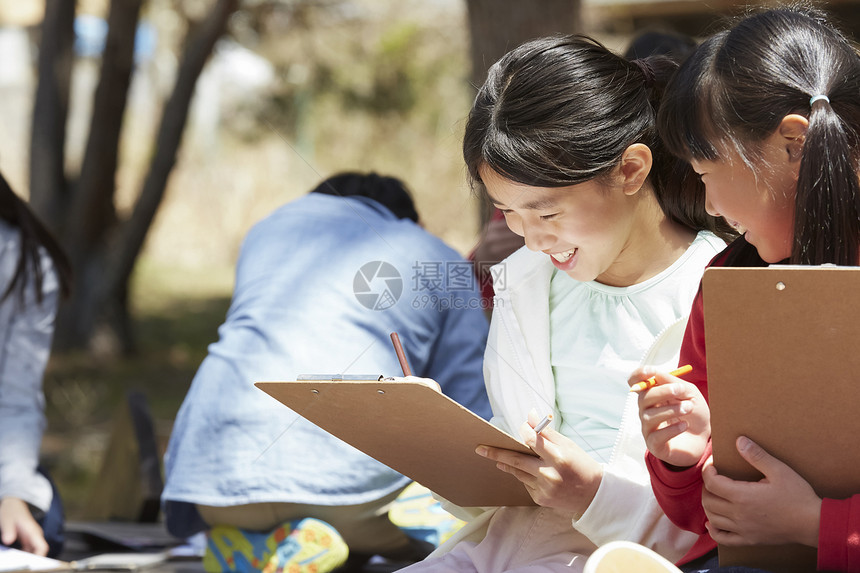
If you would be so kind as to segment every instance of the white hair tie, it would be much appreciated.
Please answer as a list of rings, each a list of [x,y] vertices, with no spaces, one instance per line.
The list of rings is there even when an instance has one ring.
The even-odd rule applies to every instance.
[[[830,100],[828,96],[822,94],[818,95],[815,95],[811,97],[809,101],[810,107],[817,101],[820,100],[825,100],[829,105],[830,101]]]

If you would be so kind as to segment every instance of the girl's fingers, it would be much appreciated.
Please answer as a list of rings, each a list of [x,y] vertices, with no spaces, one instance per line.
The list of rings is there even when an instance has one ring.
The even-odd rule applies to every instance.
[[[511,474],[515,477],[530,489],[534,489],[535,476],[529,473],[504,463],[499,462],[496,465],[498,469],[507,473]]]
[[[668,404],[646,409],[642,412],[640,416],[643,426],[656,429],[663,424],[669,424],[674,421],[678,421],[681,417],[691,412],[691,405],[687,400],[673,404]]]
[[[706,526],[711,537],[716,543],[726,546],[737,546],[748,545],[741,536],[729,530],[721,529],[709,522],[706,525]]]
[[[672,439],[682,434],[687,428],[686,422],[680,421],[675,421],[677,422],[652,431],[647,434],[646,440],[646,444],[649,450],[653,452],[661,452],[663,448]]]
[[[540,458],[500,448],[496,448],[488,446],[481,445],[476,448],[477,454],[509,467],[529,474],[535,476],[539,474],[541,461]]]

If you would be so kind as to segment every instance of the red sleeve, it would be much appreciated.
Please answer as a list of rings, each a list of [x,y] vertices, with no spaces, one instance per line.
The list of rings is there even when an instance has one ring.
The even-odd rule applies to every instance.
[[[821,507],[818,555],[818,570],[837,571],[849,573],[860,572],[860,495],[855,495],[850,498],[842,500],[824,499]]]
[[[646,456],[646,463],[648,467],[655,496],[659,504],[669,519],[676,525],[685,530],[701,534],[706,532],[705,524],[706,518],[701,501],[703,484],[701,473],[705,462],[711,454],[711,448],[709,443],[702,457],[696,465],[679,471],[674,470],[648,452]]]
[[[700,534],[700,538],[691,550],[679,563],[683,563],[700,556],[714,548],[715,544],[708,534],[705,526],[706,516],[701,502],[703,483],[701,474],[705,460],[711,455],[710,441],[703,455],[695,466],[679,471],[674,470],[648,452],[646,456],[646,464],[650,473],[652,486],[656,499],[666,515],[677,526],[685,530]],[[690,364],[694,369],[683,378],[695,384],[707,400],[707,378],[702,290],[700,285],[693,304],[681,348],[679,364]]]
[[[697,465],[681,471],[675,471],[648,452],[646,459],[656,499],[670,520],[681,528],[698,533],[705,533],[705,515],[701,503],[702,482],[701,473],[703,464],[712,451],[709,444],[704,455]],[[701,284],[693,303],[682,345],[679,364],[689,364],[694,368],[684,379],[696,384],[707,400],[707,382],[705,352],[703,307]]]
[[[695,384],[706,399],[708,399],[706,354],[705,343],[704,313],[702,288],[700,284],[692,306],[680,352],[679,365],[691,364],[693,370],[684,376],[684,379]]]

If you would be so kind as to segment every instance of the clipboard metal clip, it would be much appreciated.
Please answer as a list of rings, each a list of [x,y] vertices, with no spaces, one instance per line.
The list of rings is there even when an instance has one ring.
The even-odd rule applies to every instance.
[[[378,381],[384,379],[383,375],[367,374],[360,375],[348,374],[312,374],[308,375],[299,375],[296,380],[299,381]]]

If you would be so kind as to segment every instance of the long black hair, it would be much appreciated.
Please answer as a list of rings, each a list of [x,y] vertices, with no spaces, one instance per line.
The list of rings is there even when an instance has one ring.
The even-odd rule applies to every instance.
[[[23,305],[25,291],[32,282],[37,302],[41,303],[43,296],[42,286],[44,277],[41,262],[40,248],[44,248],[51,259],[59,282],[61,295],[66,297],[70,291],[71,269],[68,260],[56,240],[33,213],[25,202],[14,192],[4,177],[0,173],[0,218],[20,230],[20,251],[14,274],[0,297],[0,301],[4,300],[16,291],[20,301]]]
[[[541,38],[524,43],[507,54],[491,67],[486,81],[477,94],[466,125],[463,152],[473,188],[483,189],[479,171],[484,165],[513,181],[529,186],[564,187],[607,176],[619,162],[624,151],[632,144],[643,143],[651,149],[653,161],[649,177],[659,204],[668,218],[693,230],[710,229],[730,236],[728,227],[706,214],[704,206],[704,189],[687,164],[666,151],[658,135],[656,117],[662,91],[678,63],[665,56],[654,56],[629,62],[597,41],[582,34]]]
[[[790,259],[791,263],[857,265],[860,254],[860,184],[857,177],[860,151],[860,58],[850,42],[828,22],[824,13],[806,6],[797,5],[753,13],[732,28],[712,36],[684,63],[668,87],[658,118],[661,134],[671,151],[685,158],[716,161],[725,150],[735,149],[753,169],[768,169],[756,161],[760,142],[775,132],[786,114],[801,114],[810,122],[802,148],[795,204],[794,240]],[[811,102],[812,96],[827,96]]]

